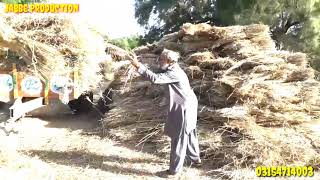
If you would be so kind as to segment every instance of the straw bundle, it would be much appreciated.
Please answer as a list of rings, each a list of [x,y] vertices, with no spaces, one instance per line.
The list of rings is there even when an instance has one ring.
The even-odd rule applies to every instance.
[[[185,71],[190,78],[191,76],[191,79],[200,79],[204,76],[204,72],[199,68],[201,67],[195,66],[190,66],[186,68]]]
[[[22,14],[18,16],[6,14],[1,16],[0,21],[0,46],[5,48],[17,55],[18,68],[27,73],[38,75],[44,79],[55,75],[70,76],[74,69],[79,69],[79,79],[80,85],[79,89],[86,91],[94,89],[104,76],[99,73],[101,69],[100,64],[105,58],[105,47],[103,38],[99,35],[94,33],[88,27],[75,17],[62,15],[34,14]],[[2,68],[5,68],[13,62],[15,56],[10,56],[2,62]],[[21,60],[19,56],[23,58]]]
[[[198,64],[202,62],[211,60],[215,59],[214,53],[206,51],[208,52],[203,52],[195,53],[189,56],[187,60],[186,59],[186,63],[191,64],[189,65],[193,65]]]
[[[217,71],[222,70],[226,70],[233,66],[234,65],[234,61],[232,59],[228,58],[217,58],[219,59],[211,60],[206,60],[199,63],[199,67],[203,69],[211,69]]]

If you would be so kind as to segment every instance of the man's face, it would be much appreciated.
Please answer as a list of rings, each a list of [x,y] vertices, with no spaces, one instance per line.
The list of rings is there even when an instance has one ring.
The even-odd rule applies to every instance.
[[[159,62],[159,65],[160,69],[165,70],[167,70],[168,66],[169,68],[169,63],[168,59],[164,56],[160,56],[159,60],[158,64]]]

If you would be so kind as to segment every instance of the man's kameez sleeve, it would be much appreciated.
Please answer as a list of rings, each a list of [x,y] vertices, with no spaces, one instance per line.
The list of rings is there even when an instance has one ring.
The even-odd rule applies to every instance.
[[[179,80],[177,76],[173,71],[169,70],[167,72],[161,73],[155,73],[153,72],[143,65],[140,65],[139,70],[138,68],[138,73],[142,75],[144,77],[150,81],[155,84],[166,84],[178,82]]]

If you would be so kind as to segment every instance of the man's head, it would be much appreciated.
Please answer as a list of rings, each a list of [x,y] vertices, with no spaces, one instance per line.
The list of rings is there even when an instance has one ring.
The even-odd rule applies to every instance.
[[[178,60],[180,56],[179,53],[166,49],[164,49],[160,56],[158,62],[159,60],[159,65],[162,70],[167,70],[169,66],[170,66],[175,63],[177,63]]]

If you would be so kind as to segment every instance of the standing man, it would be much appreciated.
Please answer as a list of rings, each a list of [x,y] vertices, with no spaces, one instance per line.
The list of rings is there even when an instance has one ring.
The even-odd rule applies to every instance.
[[[170,99],[170,104],[168,108],[168,116],[164,131],[171,139],[170,168],[165,172],[169,175],[174,175],[181,171],[186,157],[194,164],[198,165],[201,163],[198,140],[196,132],[197,115],[198,101],[196,96],[190,86],[188,78],[185,72],[181,68],[177,62],[179,58],[179,54],[173,51],[164,49],[159,58],[159,62],[160,68],[165,72],[161,73],[155,73],[145,67],[143,64],[139,63],[136,57],[134,57],[130,60],[133,66],[135,66],[141,75],[155,84],[165,84],[168,88]]]

